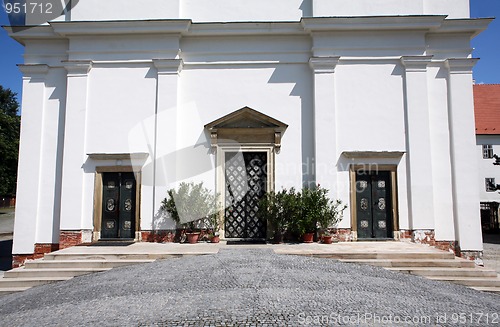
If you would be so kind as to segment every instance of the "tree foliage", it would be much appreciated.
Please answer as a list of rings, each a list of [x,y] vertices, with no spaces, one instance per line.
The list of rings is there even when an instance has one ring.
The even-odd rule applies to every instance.
[[[0,85],[0,196],[14,196],[16,191],[17,169],[20,129],[20,116],[17,116],[19,105],[16,98],[16,94],[9,89],[5,89]]]

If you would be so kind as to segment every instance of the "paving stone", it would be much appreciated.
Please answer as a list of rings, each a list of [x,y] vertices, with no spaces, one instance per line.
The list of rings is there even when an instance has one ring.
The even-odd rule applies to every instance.
[[[268,249],[236,249],[221,249],[218,254],[168,259],[141,265],[115,268],[110,271],[77,277],[71,280],[33,288],[24,292],[0,297],[0,325],[13,326],[200,326],[323,326],[333,325],[378,326],[391,324],[397,326],[425,326],[429,325],[448,326],[460,325],[460,318],[466,319],[465,326],[486,326],[486,317],[500,319],[500,296],[476,291],[462,286],[429,280],[419,277],[388,271],[379,267],[344,263],[329,259],[277,254]]]

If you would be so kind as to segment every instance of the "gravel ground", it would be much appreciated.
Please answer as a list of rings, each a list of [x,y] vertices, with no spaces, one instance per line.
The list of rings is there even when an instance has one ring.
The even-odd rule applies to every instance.
[[[483,326],[500,324],[500,296],[479,292],[460,286],[392,272],[376,267],[340,263],[334,260],[294,256],[278,255],[267,249],[223,249],[219,254],[163,260],[148,264],[114,269],[107,272],[78,277],[69,281],[33,288],[24,292],[0,297],[0,325],[5,326],[252,326],[323,326],[339,324],[357,326],[413,325],[428,326]]]

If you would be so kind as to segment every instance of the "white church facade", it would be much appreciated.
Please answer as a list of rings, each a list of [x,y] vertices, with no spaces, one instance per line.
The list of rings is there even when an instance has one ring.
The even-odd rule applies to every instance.
[[[104,239],[129,238],[142,242],[177,228],[172,221],[158,218],[158,210],[169,189],[184,181],[200,182],[228,198],[229,159],[238,154],[242,166],[257,164],[265,173],[259,177],[267,190],[304,186],[316,182],[349,206],[339,227],[344,241],[371,239],[411,240],[437,246],[467,257],[480,257],[482,247],[473,102],[472,69],[477,60],[472,58],[470,40],[487,27],[490,19],[469,19],[469,0],[257,0],[253,1],[227,0],[152,0],[137,2],[81,0],[71,11],[49,23],[9,34],[25,46],[25,62],[19,67],[23,73],[22,121],[18,187],[13,253],[17,263],[55,249]],[[220,237],[230,239],[239,235],[228,234],[227,216]]]

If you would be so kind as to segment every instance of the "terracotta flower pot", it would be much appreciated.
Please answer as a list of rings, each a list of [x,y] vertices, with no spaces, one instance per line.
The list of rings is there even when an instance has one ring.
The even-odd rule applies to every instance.
[[[325,234],[322,238],[323,243],[326,244],[332,244],[332,236],[330,235],[326,236]]]
[[[273,239],[273,244],[279,244],[283,243],[283,234],[279,232],[276,232]]]
[[[303,242],[306,243],[312,243],[314,238],[314,233],[305,233],[302,237]]]
[[[200,235],[200,233],[189,233],[185,234],[187,235],[188,242],[191,244],[193,244],[197,243]]]
[[[219,243],[220,241],[220,236],[213,236],[211,239],[211,243]]]

